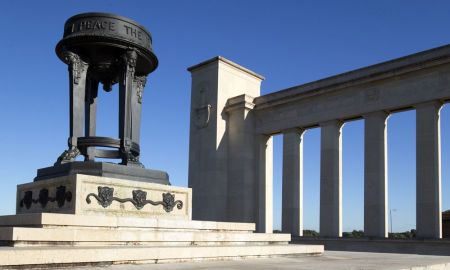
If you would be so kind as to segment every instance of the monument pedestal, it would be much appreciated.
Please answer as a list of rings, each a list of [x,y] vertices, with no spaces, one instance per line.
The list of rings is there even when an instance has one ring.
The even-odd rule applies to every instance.
[[[323,252],[323,245],[288,245],[292,237],[288,234],[274,234],[254,233],[255,223],[242,223],[199,221],[191,221],[192,193],[191,189],[158,184],[89,175],[74,174],[20,185],[17,191],[17,215],[0,217],[0,270],[15,267],[67,266],[80,265],[170,262],[210,259],[227,259],[289,255],[317,255]]]
[[[191,189],[159,184],[105,177],[77,174],[65,176],[19,185],[17,190],[16,214],[35,213],[58,213],[84,215],[112,215],[138,217],[160,216],[166,218],[191,219]]]

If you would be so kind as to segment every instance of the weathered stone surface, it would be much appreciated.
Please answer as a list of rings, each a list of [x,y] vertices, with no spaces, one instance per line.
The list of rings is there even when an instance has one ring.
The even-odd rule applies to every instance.
[[[388,195],[387,190],[388,186],[387,177],[387,119],[388,115],[384,112],[375,112],[364,116],[365,122],[364,129],[365,127],[364,165],[364,232],[366,236],[380,238],[388,237],[388,220],[387,216],[388,206]]]
[[[416,106],[416,201],[416,222],[417,236],[420,238],[433,238],[438,239],[442,237],[441,176],[440,116],[441,102],[431,102]]]
[[[230,270],[239,270],[243,269],[254,270],[271,270],[275,269],[294,270],[309,270],[316,269],[339,270],[357,269],[376,270],[427,270],[434,269],[445,270],[450,269],[450,258],[447,256],[429,256],[410,254],[412,255],[359,252],[333,251],[325,251],[322,256],[307,256],[297,255],[285,257],[273,258],[264,258],[241,260],[237,257],[231,258],[227,261],[217,261],[187,262],[176,264],[162,264],[126,265],[115,265],[108,268],[108,270],[180,270],[193,270],[202,269],[221,270],[225,269]],[[71,270],[83,270],[86,268],[75,268]]]
[[[155,229],[138,229],[133,227],[121,228],[102,228],[92,227],[88,228],[78,227],[71,228],[63,227],[49,228],[0,227],[0,243],[12,245],[16,246],[21,245],[26,246],[31,245],[48,246],[55,245],[62,246],[85,245],[131,245],[157,245],[161,246],[182,244],[187,245],[197,245],[244,244],[251,244],[257,242],[266,244],[269,243],[273,244],[278,243],[287,244],[291,238],[289,234],[263,234],[248,232],[212,231],[204,231],[200,230],[192,231],[176,229],[169,230],[163,227],[159,227]]]
[[[216,57],[189,68],[192,76],[191,111],[189,158],[189,186],[195,190],[193,201],[199,211],[195,212],[194,219],[224,221],[254,221],[256,217],[255,209],[256,195],[254,194],[257,184],[254,166],[256,158],[253,154],[255,145],[251,144],[254,126],[247,119],[247,113],[252,107],[252,99],[260,95],[260,87],[263,77],[237,64],[222,57]],[[229,102],[229,97],[242,96],[233,102]],[[229,147],[229,137],[236,143]],[[229,119],[233,123],[226,123]]]
[[[112,178],[87,175],[76,174],[26,184],[18,185],[16,210],[17,214],[30,213],[60,213],[84,215],[110,215],[144,217],[161,216],[166,218],[191,219],[191,189],[158,184]],[[58,191],[62,186],[65,191],[65,199],[58,202]],[[173,197],[173,201],[165,202],[165,196]],[[46,190],[47,196],[42,197],[42,193]]]
[[[282,182],[282,230],[284,233],[288,233],[299,236],[303,236],[303,134],[304,130],[289,130],[283,134],[283,159]]]
[[[230,231],[251,232],[255,230],[255,223],[238,223],[224,222],[202,221],[175,219],[168,219],[163,216],[141,217],[133,217],[109,215],[77,215],[67,214],[45,213],[31,213],[29,214],[23,214],[4,216],[0,216],[0,227],[5,226],[48,227],[62,227],[69,226],[94,227],[123,228],[125,229],[130,227],[137,228],[159,229],[157,228],[172,229],[200,230],[209,231],[219,231],[223,230]]]
[[[0,266],[15,265],[28,265],[33,264],[42,265],[84,263],[116,262],[121,263],[127,262],[131,263],[175,261],[206,259],[217,259],[254,257],[263,256],[302,254],[320,254],[324,251],[322,246],[306,245],[275,245],[253,246],[199,246],[177,247],[72,247],[68,248],[60,247],[12,248],[6,247],[0,248]]]

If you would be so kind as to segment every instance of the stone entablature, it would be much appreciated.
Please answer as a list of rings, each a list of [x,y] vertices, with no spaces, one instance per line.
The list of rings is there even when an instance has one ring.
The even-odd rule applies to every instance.
[[[295,127],[315,127],[320,123],[331,119],[350,120],[361,117],[367,113],[383,110],[388,112],[392,112],[411,109],[415,104],[437,100],[446,101],[450,96],[450,45],[437,48],[408,56],[341,74],[324,79],[261,96],[255,98],[256,129],[258,133],[270,134],[277,133],[283,130]]]

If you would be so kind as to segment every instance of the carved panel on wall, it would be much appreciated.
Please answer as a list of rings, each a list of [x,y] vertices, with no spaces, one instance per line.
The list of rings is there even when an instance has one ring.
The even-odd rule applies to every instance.
[[[69,202],[72,200],[72,194],[70,191],[66,191],[66,186],[60,186],[56,188],[55,197],[49,197],[49,190],[45,188],[41,189],[37,199],[33,199],[33,191],[25,191],[22,199],[19,204],[21,208],[24,207],[27,209],[30,209],[32,204],[37,204],[38,202],[41,206],[41,208],[45,208],[49,202],[54,202],[56,201],[59,208],[63,207],[66,201]]]
[[[197,86],[199,89],[197,98],[195,102],[194,108],[195,112],[195,124],[198,129],[207,127],[211,119],[211,114],[212,106],[208,100],[209,100],[208,95],[208,83],[204,82],[202,82]]]
[[[87,194],[86,201],[89,205],[91,202],[91,197],[94,197],[97,201],[103,208],[107,208],[111,205],[113,201],[124,203],[129,202],[133,204],[137,210],[141,210],[145,205],[150,204],[156,206],[161,204],[166,212],[171,212],[175,206],[179,209],[182,209],[184,203],[180,200],[175,200],[175,195],[168,192],[166,193],[162,193],[162,201],[157,201],[147,200],[147,192],[142,190],[132,190],[132,198],[122,198],[114,197],[114,188],[110,187],[102,186],[98,186],[98,194],[93,193]]]

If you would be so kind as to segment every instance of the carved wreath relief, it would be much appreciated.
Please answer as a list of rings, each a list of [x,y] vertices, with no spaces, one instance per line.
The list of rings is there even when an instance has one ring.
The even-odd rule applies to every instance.
[[[197,98],[195,109],[195,124],[199,129],[207,127],[210,121],[211,115],[212,106],[207,100],[208,88],[208,84],[205,82],[203,82],[197,87],[200,88],[198,97]]]
[[[56,192],[55,197],[49,197],[49,190],[45,188],[41,189],[38,196],[38,199],[33,199],[33,191],[25,191],[24,196],[19,204],[21,208],[24,207],[27,209],[30,209],[32,204],[40,204],[42,208],[45,208],[49,202],[54,202],[56,201],[59,208],[63,207],[66,201],[69,202],[72,200],[72,194],[70,191],[66,191],[66,186],[60,186],[56,188]]]
[[[179,209],[182,209],[184,203],[180,200],[175,200],[175,195],[168,192],[162,194],[163,200],[159,201],[146,200],[147,192],[140,190],[132,190],[132,198],[119,198],[113,196],[114,188],[108,187],[98,186],[98,194],[92,193],[88,194],[85,201],[90,205],[91,201],[90,197],[94,197],[100,205],[104,208],[110,206],[113,201],[117,201],[121,203],[130,202],[134,205],[136,209],[141,210],[145,205],[150,204],[155,206],[158,205],[162,205],[164,210],[167,212],[171,212],[175,206]]]

